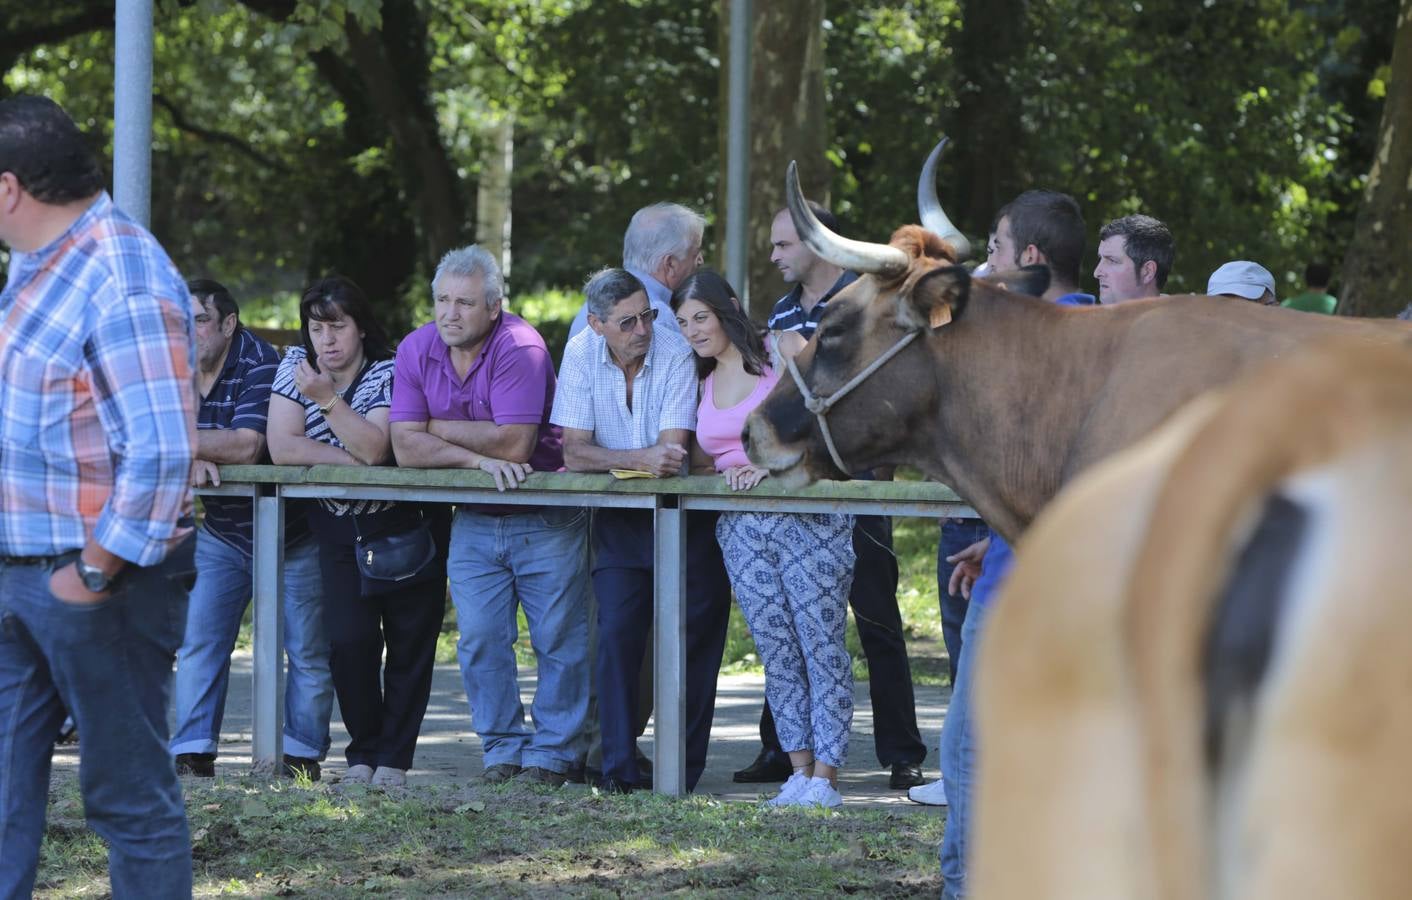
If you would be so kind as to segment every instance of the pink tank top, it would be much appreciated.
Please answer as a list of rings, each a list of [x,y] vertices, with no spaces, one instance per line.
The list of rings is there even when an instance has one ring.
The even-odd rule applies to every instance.
[[[717,409],[714,400],[714,372],[707,376],[702,387],[702,396],[697,415],[697,439],[705,451],[713,457],[716,470],[721,473],[732,467],[749,464],[740,436],[745,419],[765,398],[778,380],[778,374],[766,366],[755,387],[747,397],[739,403],[726,409]]]

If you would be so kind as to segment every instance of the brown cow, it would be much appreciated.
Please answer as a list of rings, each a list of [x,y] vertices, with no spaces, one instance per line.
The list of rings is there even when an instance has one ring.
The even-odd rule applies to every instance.
[[[1412,524],[1412,350],[1354,342],[1317,348],[1277,361],[1229,390],[1203,395],[1150,436],[1073,481],[1024,534],[1011,576],[986,627],[975,683],[980,748],[971,887],[977,897],[1112,900],[1159,898],[1400,898],[1410,895],[1407,861],[1412,858],[1412,797],[1404,772],[1411,742],[1412,608],[1406,543]]]
[[[831,232],[808,210],[791,163],[786,195],[800,239],[823,258],[865,274],[830,301],[813,339],[795,359],[800,379],[817,399],[837,392],[891,350],[897,353],[839,398],[826,414],[836,451],[849,470],[908,463],[958,491],[1002,536],[1015,539],[1062,484],[1087,467],[1151,431],[1181,405],[1210,387],[1225,384],[1252,365],[1290,352],[1310,339],[1341,333],[1376,345],[1412,332],[1402,323],[1326,317],[1220,297],[1173,297],[1099,308],[1058,307],[986,279],[972,279],[957,262],[951,244],[917,225],[900,228],[888,246],[849,240]],[[747,421],[744,437],[750,458],[787,484],[802,485],[817,479],[846,477],[826,445],[816,415],[807,408],[795,379],[785,377]],[[1032,283],[1009,285],[1042,294],[1048,274],[1042,268],[1025,275]]]

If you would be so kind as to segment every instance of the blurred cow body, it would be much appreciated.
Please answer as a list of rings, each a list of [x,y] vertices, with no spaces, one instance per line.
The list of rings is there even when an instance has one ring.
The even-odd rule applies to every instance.
[[[1194,401],[1154,434],[1079,478],[1039,517],[1020,543],[1015,569],[987,625],[975,683],[979,741],[972,889],[978,898],[1387,898],[1408,896],[1406,861],[1412,857],[1412,797],[1403,771],[1412,741],[1412,608],[1407,535],[1412,533],[1412,350],[1342,342],[1274,363],[1232,388]]]

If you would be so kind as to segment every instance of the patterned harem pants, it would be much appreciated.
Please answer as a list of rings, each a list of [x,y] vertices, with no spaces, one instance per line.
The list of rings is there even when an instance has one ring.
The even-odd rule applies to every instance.
[[[766,671],[766,692],[782,748],[787,751],[812,750],[817,761],[839,768],[846,762],[852,716],[853,675],[845,640],[848,599],[855,559],[852,543],[852,515],[742,512],[722,513],[715,529],[729,577]]]

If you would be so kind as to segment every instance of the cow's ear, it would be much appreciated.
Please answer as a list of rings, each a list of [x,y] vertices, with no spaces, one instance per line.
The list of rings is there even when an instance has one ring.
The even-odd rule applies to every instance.
[[[922,276],[915,284],[909,296],[902,301],[901,317],[913,328],[935,330],[942,327],[961,315],[969,296],[970,276],[965,268],[958,266],[951,266],[936,269]]]
[[[1049,289],[1051,278],[1050,268],[1044,265],[1030,265],[1022,268],[1015,272],[1010,272],[995,279],[1002,282],[1007,290],[1040,298]]]

